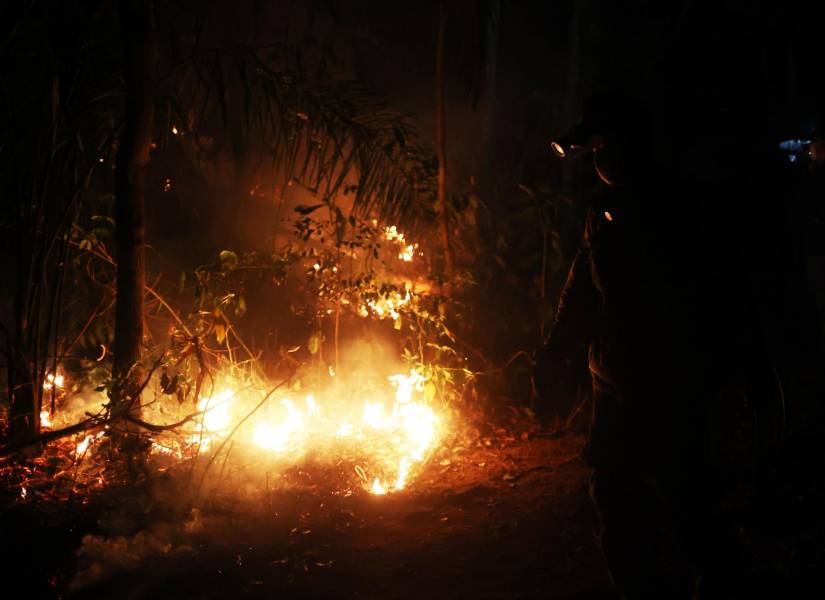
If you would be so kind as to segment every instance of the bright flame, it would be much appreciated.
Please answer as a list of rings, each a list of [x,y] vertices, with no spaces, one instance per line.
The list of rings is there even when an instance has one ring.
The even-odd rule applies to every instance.
[[[93,443],[105,434],[105,431],[101,431],[96,434],[90,434],[84,437],[82,441],[78,443],[75,449],[75,456],[81,456],[85,454]]]
[[[409,462],[406,457],[401,459],[399,466],[399,471],[398,475],[394,489],[397,491],[403,489],[406,483],[406,479],[409,471]]]
[[[365,469],[359,466],[356,471],[369,491],[376,494],[383,494],[404,489],[408,482],[414,464],[422,462],[437,440],[439,422],[432,408],[416,399],[416,395],[424,391],[427,378],[413,368],[408,375],[394,374],[387,379],[395,389],[393,403],[374,397],[362,400],[360,413],[353,414],[352,408],[342,407],[332,397],[329,410],[317,401],[313,395],[306,395],[304,407],[287,399],[281,400],[282,409],[277,417],[263,417],[252,427],[252,441],[258,447],[285,457],[287,453],[302,450],[309,444],[323,446],[333,440],[356,447],[359,454],[367,453],[375,464]],[[373,484],[368,486],[367,470],[373,470]],[[395,481],[390,490],[383,484],[382,480]]]
[[[381,483],[379,478],[375,478],[372,485],[370,489],[371,493],[378,495],[384,495],[388,492]]]
[[[408,243],[403,233],[399,231],[395,225],[385,227],[385,238],[389,241],[394,241],[400,245],[400,249],[397,256],[401,260],[405,262],[411,262],[419,245],[416,243]]]
[[[410,290],[406,288],[404,296],[397,292],[392,292],[385,297],[381,297],[376,300],[370,300],[367,304],[370,309],[380,318],[388,316],[394,319],[398,319],[401,314],[397,311],[411,301],[411,297]],[[367,307],[362,307],[358,314],[363,317],[368,315]]]
[[[51,428],[53,425],[50,414],[48,410],[41,410],[40,415],[40,423],[41,427],[47,428]]]
[[[367,401],[364,405],[362,420],[362,423],[374,429],[379,429],[383,428],[385,423],[384,412],[384,408],[383,404],[377,402],[375,403]]]
[[[282,452],[288,449],[288,444],[292,441],[296,434],[303,429],[303,415],[298,411],[290,400],[284,399],[281,404],[286,407],[288,412],[287,418],[279,424],[274,426],[265,422],[259,423],[254,427],[253,440],[255,444],[264,449],[278,452]],[[308,395],[307,400],[308,408],[314,405],[314,399]]]
[[[411,244],[404,246],[398,255],[399,259],[405,262],[411,262],[413,259],[414,253],[418,245],[416,244]]]
[[[65,380],[63,374],[57,374],[47,373],[44,380],[43,385],[43,390],[50,390],[54,388],[59,390],[64,387]]]
[[[89,447],[94,437],[88,434],[76,447],[75,454],[85,454]]]
[[[202,413],[200,420],[187,435],[188,446],[169,437],[153,440],[152,450],[155,455],[182,459],[198,451],[214,451],[218,441],[226,438],[242,419],[249,420],[236,430],[233,439],[247,448],[262,452],[284,466],[298,464],[305,452],[320,457],[331,457],[338,465],[341,459],[349,457],[360,462],[355,470],[364,489],[373,494],[389,494],[405,489],[414,478],[417,465],[423,462],[439,439],[441,424],[433,408],[425,402],[427,379],[420,371],[413,369],[406,374],[395,374],[385,379],[383,387],[372,384],[362,395],[338,382],[330,387],[312,394],[306,394],[299,400],[287,392],[270,406],[250,415],[249,410],[259,393],[236,393],[228,385],[210,397],[202,397],[197,407]],[[87,438],[78,445],[77,453],[85,452],[92,440]]]
[[[397,241],[402,244],[406,242],[404,234],[399,231],[395,225],[385,227],[385,236],[387,240],[392,241]]]
[[[197,406],[198,410],[203,412],[202,420],[191,440],[194,443],[200,443],[202,449],[206,450],[210,448],[213,439],[223,437],[231,422],[230,406],[235,395],[234,390],[226,389],[210,397],[201,397]]]
[[[410,402],[414,391],[422,392],[424,389],[424,383],[426,379],[416,371],[412,369],[409,376],[405,376],[400,374],[391,375],[389,379],[393,385],[397,388],[395,396],[396,401],[403,404]]]

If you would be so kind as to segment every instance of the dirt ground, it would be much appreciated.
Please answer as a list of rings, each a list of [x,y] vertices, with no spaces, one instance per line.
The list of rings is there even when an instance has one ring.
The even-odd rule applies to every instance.
[[[440,599],[441,598],[613,598],[596,538],[596,517],[586,489],[590,472],[579,456],[584,437],[572,433],[557,438],[526,420],[512,419],[501,425],[485,424],[442,445],[407,491],[378,497],[359,489],[350,494],[337,491],[328,482],[341,479],[341,471],[316,469],[310,462],[267,480],[268,494],[227,486],[226,494],[211,496],[192,509],[178,477],[154,477],[149,487],[104,488],[99,494],[56,503],[31,492],[27,501],[4,502],[0,515],[2,577],[26,583],[29,598],[207,599],[248,598]],[[825,478],[816,466],[824,446],[820,435],[803,444],[787,445],[772,467],[760,469],[731,506],[748,560],[747,572],[732,574],[745,597],[822,597],[821,573],[825,560]]]
[[[36,581],[38,594],[51,597],[156,599],[161,598],[378,598],[612,598],[595,535],[595,515],[586,492],[589,470],[578,457],[583,438],[571,435],[555,439],[538,431],[499,430],[478,438],[473,447],[447,447],[434,457],[409,492],[384,496],[334,494],[312,484],[271,493],[266,506],[250,507],[217,502],[183,515],[155,510],[147,522],[132,522],[121,501],[102,509],[82,506],[71,520],[55,516],[50,526],[41,511],[4,511],[3,524],[15,529],[39,527],[12,563]],[[37,552],[42,556],[33,565],[24,558]]]

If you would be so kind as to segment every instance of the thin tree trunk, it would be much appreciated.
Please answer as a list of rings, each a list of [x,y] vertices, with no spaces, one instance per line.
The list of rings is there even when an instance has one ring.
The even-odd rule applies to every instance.
[[[140,379],[139,364],[143,334],[143,296],[145,281],[144,178],[144,171],[149,159],[153,120],[152,81],[155,53],[152,36],[152,0],[119,0],[118,9],[124,46],[125,108],[125,125],[118,150],[116,168],[116,208],[117,298],[116,302],[113,374],[115,381],[120,383],[116,392],[116,410],[122,412],[139,409],[139,401],[135,396]]]
[[[571,14],[568,26],[568,53],[569,59],[566,85],[562,107],[561,121],[564,127],[569,128],[574,124],[576,107],[581,99],[581,62],[582,58],[581,45],[580,19],[583,6],[583,0],[574,0],[571,9]],[[573,169],[575,165],[574,161],[566,160],[562,164],[562,181],[564,190],[572,190],[574,173]]]
[[[485,111],[483,125],[483,146],[478,180],[482,197],[488,206],[495,206],[497,202],[497,193],[498,181],[494,174],[497,156],[496,131],[498,102],[497,91],[499,42],[501,35],[501,14],[502,8],[500,0],[490,0],[489,5],[490,15],[486,23],[484,41],[486,47],[485,82],[484,99]]]
[[[437,93],[436,97],[438,178],[438,210],[441,240],[444,257],[444,295],[449,298],[451,294],[451,287],[455,264],[455,257],[451,245],[446,184],[447,163],[446,142],[445,107],[445,88],[446,84],[445,69],[445,41],[448,16],[447,0],[441,2],[438,29],[436,60],[436,83]]]
[[[10,394],[11,400],[9,414],[9,439],[12,443],[39,434],[39,415],[36,409],[36,398],[34,381],[31,367],[24,357],[15,352],[13,362],[8,371]]]

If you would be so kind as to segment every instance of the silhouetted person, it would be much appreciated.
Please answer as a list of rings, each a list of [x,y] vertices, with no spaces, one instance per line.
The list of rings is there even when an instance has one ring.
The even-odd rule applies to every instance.
[[[709,547],[711,520],[708,412],[712,381],[720,379],[721,356],[736,339],[736,326],[712,315],[714,305],[723,301],[720,290],[707,290],[707,281],[724,280],[708,271],[714,260],[714,242],[703,236],[695,198],[657,165],[653,150],[650,118],[640,103],[617,95],[604,95],[590,100],[574,137],[553,149],[566,154],[592,150],[595,169],[605,185],[589,211],[581,244],[573,263],[557,309],[554,327],[545,345],[537,355],[536,383],[540,394],[551,397],[557,384],[554,373],[573,362],[586,344],[593,389],[593,416],[585,456],[593,468],[591,494],[599,513],[601,542],[615,588],[626,598],[691,598],[699,575],[707,571],[701,561],[719,548]]]
[[[809,148],[810,158],[802,184],[802,193],[806,218],[804,239],[809,283],[816,302],[820,323],[820,328],[825,319],[825,126],[819,126],[814,130]]]

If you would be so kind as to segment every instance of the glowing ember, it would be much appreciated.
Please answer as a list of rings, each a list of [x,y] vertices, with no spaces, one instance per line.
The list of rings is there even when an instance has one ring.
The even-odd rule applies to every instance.
[[[373,482],[373,483],[370,489],[371,493],[378,495],[386,495],[387,491],[377,477]]]

